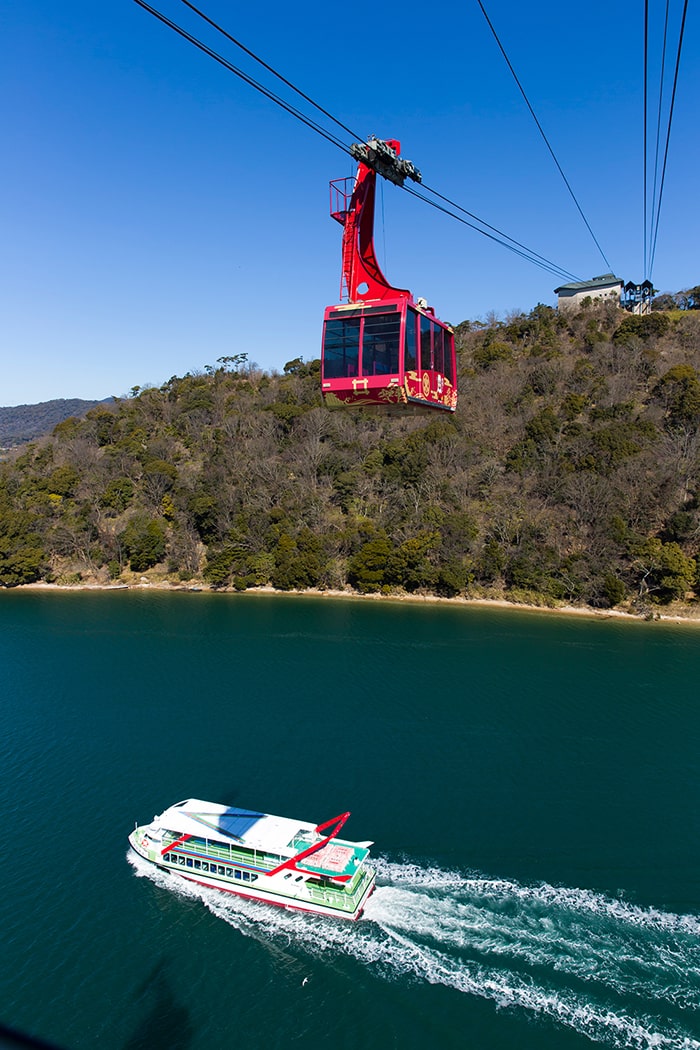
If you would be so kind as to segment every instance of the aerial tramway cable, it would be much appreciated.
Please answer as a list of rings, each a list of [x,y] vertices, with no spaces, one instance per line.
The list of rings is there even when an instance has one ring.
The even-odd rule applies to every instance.
[[[662,49],[661,68],[659,82],[659,92],[657,118],[656,125],[655,156],[652,195],[651,228],[654,229],[655,219],[661,134],[661,123],[664,86],[669,17],[670,0],[666,0]],[[646,171],[645,169],[644,188],[645,205],[644,228],[645,247],[644,264],[644,278],[648,278],[647,257],[647,231],[646,210],[647,188]],[[647,157],[646,130],[646,79],[647,75],[646,52],[646,33],[645,36],[645,155],[645,166]]]
[[[408,193],[479,233],[506,248],[522,258],[539,266],[559,279],[563,278],[577,280],[575,276],[549,262],[540,256],[535,257],[529,249],[519,250],[518,242],[508,243],[480,228],[424,196],[412,187],[404,186],[403,189]]]
[[[255,89],[345,153],[352,157],[351,149],[341,139],[246,73],[172,20],[143,0],[134,0],[134,2],[184,39]],[[475,220],[474,224],[427,197],[406,186],[401,186],[402,189],[464,225],[513,252],[523,259],[564,280],[578,279],[573,274],[518,242],[431,187],[424,186],[425,191],[439,198],[451,207]],[[354,138],[362,138],[345,125],[241,43],[187,0],[180,0],[188,7],[231,42],[240,48],[302,98]]]
[[[576,196],[548,139],[510,60],[481,0],[477,0],[478,4],[502,54],[515,81],[555,164],[578,211],[596,246],[607,266],[612,272],[612,268],[586,217]]]
[[[643,192],[643,271],[645,280],[647,276],[647,233],[648,229],[647,218],[647,202],[648,198],[647,181],[647,174],[648,136],[647,132],[648,114],[648,38],[649,0],[645,0],[644,9],[643,54]],[[663,66],[661,81],[663,85]]]
[[[224,28],[215,22],[188,0],[181,0],[182,3],[234,44],[266,69],[287,86],[345,131],[353,138],[362,139],[362,136],[348,127],[310,97],[298,88],[270,65],[248,48],[240,41],[227,32]]]
[[[261,65],[302,98],[354,138],[361,139],[362,137],[287,79],[278,71],[193,4],[190,0],[180,1],[246,54]],[[572,280],[578,280],[576,276],[548,262],[544,257],[528,249],[523,245],[508,236],[426,184],[422,183],[423,188],[454,208],[473,219],[489,230],[522,249],[522,257],[531,261],[536,257],[553,268],[549,270],[558,277],[565,277]],[[418,194],[412,194],[427,202],[432,203]],[[478,232],[485,232],[472,226]]]
[[[295,108],[247,74],[157,10],[143,0],[133,0],[137,4],[179,35],[258,91],[333,144],[344,152],[349,153],[349,148],[335,136]]]
[[[668,156],[671,131],[677,87],[688,4],[688,0],[684,0],[674,74],[673,85],[669,110],[661,178],[651,246],[651,253],[649,269],[649,279],[651,279],[655,257],[661,208]]]

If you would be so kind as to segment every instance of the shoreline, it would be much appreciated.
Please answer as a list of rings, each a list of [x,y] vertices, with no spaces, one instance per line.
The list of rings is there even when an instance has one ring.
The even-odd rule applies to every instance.
[[[568,605],[554,606],[514,601],[497,597],[467,597],[461,596],[449,598],[436,595],[362,593],[354,591],[309,589],[285,591],[267,585],[239,591],[234,588],[212,588],[205,584],[174,583],[166,580],[151,580],[143,576],[139,581],[107,583],[86,582],[66,584],[39,582],[19,585],[11,588],[0,588],[0,591],[36,591],[52,593],[79,592],[154,591],[165,593],[215,594],[230,595],[311,597],[331,599],[362,600],[418,604],[436,604],[450,606],[477,607],[512,610],[634,622],[659,622],[695,626],[700,625],[700,607],[697,613],[663,612],[657,608],[652,609],[651,615],[631,612],[620,609],[596,609],[592,607]]]

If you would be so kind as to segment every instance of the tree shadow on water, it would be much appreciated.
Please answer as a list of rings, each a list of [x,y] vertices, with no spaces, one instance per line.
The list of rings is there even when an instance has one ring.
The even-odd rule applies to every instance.
[[[188,1010],[177,999],[166,972],[166,961],[161,959],[155,966],[145,981],[136,991],[135,1000],[136,1007],[143,1003],[145,1007],[145,1014],[138,1023],[133,1033],[124,1044],[124,1050],[166,1050],[186,1050],[192,1044],[194,1029]]]

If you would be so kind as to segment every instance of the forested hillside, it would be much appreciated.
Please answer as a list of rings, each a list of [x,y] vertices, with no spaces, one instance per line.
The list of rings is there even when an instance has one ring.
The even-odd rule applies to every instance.
[[[241,589],[263,585],[286,589],[312,588],[508,597],[521,601],[582,603],[601,608],[622,604],[648,614],[656,605],[694,600],[700,594],[698,480],[700,460],[700,311],[687,309],[632,316],[611,305],[592,305],[571,316],[546,307],[486,325],[459,325],[460,401],[456,416],[386,418],[321,405],[318,362],[290,361],[282,375],[267,375],[239,355],[88,413],[84,420],[66,419],[47,438],[25,448],[0,467],[0,583],[9,586],[41,579],[67,582],[149,579]]]
[[[57,424],[72,415],[82,416],[91,408],[104,402],[76,399],[56,399],[35,404],[10,407],[0,407],[0,448],[7,449],[36,439],[46,434]]]

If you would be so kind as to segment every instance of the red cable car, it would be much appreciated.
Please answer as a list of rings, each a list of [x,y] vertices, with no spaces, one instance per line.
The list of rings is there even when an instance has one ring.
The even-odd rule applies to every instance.
[[[402,186],[406,176],[420,182],[420,175],[411,162],[400,158],[400,143],[370,138],[367,144],[354,144],[350,150],[359,163],[356,177],[331,181],[331,216],[343,225],[341,295],[348,302],[325,309],[322,348],[322,393],[327,404],[352,406],[383,406],[401,412],[409,409],[455,411],[457,400],[457,379],[453,328],[436,317],[433,309],[422,299],[414,300],[410,291],[390,286],[377,263],[373,240],[376,180],[377,173]]]

